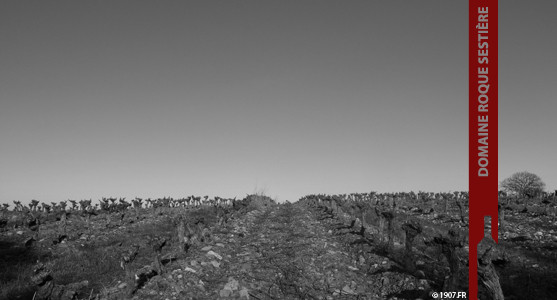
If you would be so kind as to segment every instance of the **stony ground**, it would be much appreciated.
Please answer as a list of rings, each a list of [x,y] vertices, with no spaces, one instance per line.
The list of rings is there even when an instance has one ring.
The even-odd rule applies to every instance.
[[[442,257],[416,247],[415,260],[418,269],[410,273],[399,263],[404,263],[398,256],[380,250],[381,241],[371,228],[369,234],[363,236],[339,217],[298,202],[294,204],[268,205],[233,210],[224,224],[206,218],[216,218],[211,211],[196,213],[204,218],[207,225],[206,237],[196,242],[186,251],[178,250],[176,225],[170,211],[100,215],[86,221],[79,217],[72,217],[68,222],[67,236],[63,238],[58,234],[60,220],[46,224],[35,242],[28,237],[38,233],[26,228],[3,231],[0,245],[2,264],[20,272],[5,272],[3,276],[8,275],[21,277],[19,283],[28,284],[25,294],[10,293],[7,299],[86,299],[91,300],[140,299],[431,299],[430,293],[440,291],[447,266]],[[509,215],[501,233],[501,254],[494,260],[507,299],[550,299],[555,290],[555,221],[517,213]],[[39,284],[41,271],[24,271],[24,261],[34,266],[37,260],[45,262],[45,270],[49,268],[54,279],[50,279],[49,295],[41,298]],[[139,245],[137,257],[127,266],[121,265],[121,258],[134,245]],[[160,265],[153,263],[154,253],[152,246],[162,241],[157,261],[163,261]],[[394,239],[394,249],[403,249],[402,240]],[[189,219],[196,215],[195,211],[185,213]]]
[[[383,299],[387,298],[398,299],[397,295],[413,294],[413,299],[427,295],[428,281],[396,271],[395,264],[385,257],[364,253],[357,248],[349,246],[333,225],[318,220],[318,213],[309,210],[300,205],[281,205],[262,210],[253,210],[244,218],[237,219],[219,232],[214,233],[210,242],[198,249],[192,249],[185,258],[178,259],[165,266],[165,273],[151,278],[145,286],[127,297],[134,299]],[[124,291],[115,291],[111,298],[122,298]]]
[[[557,221],[555,216],[541,216],[533,214],[515,213],[509,213],[505,224],[500,230],[500,237],[499,250],[504,253],[495,262],[501,280],[501,284],[507,299],[554,299],[557,292]]]

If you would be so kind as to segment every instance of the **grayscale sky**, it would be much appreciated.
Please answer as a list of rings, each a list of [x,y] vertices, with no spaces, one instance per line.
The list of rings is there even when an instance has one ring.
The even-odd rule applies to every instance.
[[[0,201],[24,200],[52,201],[109,197],[151,197],[199,195],[234,197],[260,190],[280,200],[295,200],[310,193],[327,193],[468,190],[468,2],[439,0],[405,1],[251,1],[135,1],[0,1]],[[500,1],[500,180],[523,169],[540,175],[550,189],[557,189],[557,72],[556,13],[554,1],[504,1]]]

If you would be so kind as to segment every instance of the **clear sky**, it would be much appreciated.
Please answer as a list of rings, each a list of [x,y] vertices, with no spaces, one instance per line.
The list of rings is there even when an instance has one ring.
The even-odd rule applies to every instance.
[[[310,193],[327,193],[468,190],[468,1],[400,1],[253,1],[141,1],[0,1],[0,202],[39,200],[48,201],[110,197],[151,197],[199,195],[234,197],[260,190],[280,200],[295,200]],[[550,189],[557,189],[557,79],[556,6],[553,1],[504,1],[500,1],[500,180],[523,169],[540,175]]]

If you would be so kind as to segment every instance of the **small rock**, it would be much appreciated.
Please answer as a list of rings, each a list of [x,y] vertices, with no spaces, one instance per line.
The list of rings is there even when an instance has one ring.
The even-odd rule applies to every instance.
[[[224,287],[225,290],[228,290],[233,291],[238,289],[239,285],[238,281],[231,277],[230,277],[228,282]]]
[[[34,243],[36,240],[34,238],[30,237],[31,238],[27,238],[24,242],[25,247],[31,247]]]
[[[239,292],[240,299],[250,299],[250,296],[247,288],[245,287],[243,287]]]
[[[127,287],[127,283],[122,283],[118,285],[118,289],[123,289]]]
[[[208,251],[212,249],[212,246],[207,246],[205,247],[204,247],[200,250],[204,251]]]
[[[207,256],[212,256],[220,260],[222,260],[222,256],[221,256],[218,254],[212,251],[209,251],[207,254]]]
[[[359,257],[359,264],[362,265],[364,264],[366,260],[365,259],[361,254]]]
[[[355,295],[356,293],[347,285],[343,287],[342,292],[345,294],[351,295]]]
[[[149,265],[138,270],[135,275],[136,286],[138,287],[142,287],[148,280],[157,275],[157,272]]]
[[[232,293],[232,291],[227,289],[222,289],[224,290],[221,290],[219,294],[220,294],[220,296],[225,298],[229,297]]]
[[[49,270],[38,270],[35,275],[31,277],[31,280],[34,285],[42,286],[43,285],[47,282],[52,280],[52,278]]]

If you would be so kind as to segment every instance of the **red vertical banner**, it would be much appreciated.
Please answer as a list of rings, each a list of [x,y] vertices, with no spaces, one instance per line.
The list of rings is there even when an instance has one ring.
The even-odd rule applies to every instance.
[[[498,243],[498,98],[498,0],[469,0],[469,299],[478,299],[478,253],[477,246],[484,237],[484,216],[491,216],[491,237]]]

